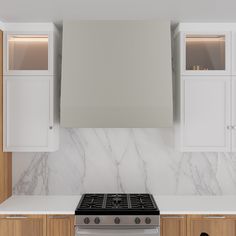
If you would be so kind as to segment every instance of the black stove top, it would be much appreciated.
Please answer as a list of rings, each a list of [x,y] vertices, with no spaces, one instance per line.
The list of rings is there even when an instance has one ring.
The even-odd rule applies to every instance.
[[[152,195],[150,194],[84,194],[81,199],[76,209],[75,215],[159,215],[159,210]]]

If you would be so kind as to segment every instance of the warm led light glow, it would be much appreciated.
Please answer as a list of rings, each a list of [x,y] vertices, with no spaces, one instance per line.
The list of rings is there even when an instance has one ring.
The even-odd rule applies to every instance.
[[[9,40],[9,42],[48,42],[48,37],[11,37]]]
[[[224,42],[225,40],[225,38],[223,37],[187,37],[186,40],[188,42]]]

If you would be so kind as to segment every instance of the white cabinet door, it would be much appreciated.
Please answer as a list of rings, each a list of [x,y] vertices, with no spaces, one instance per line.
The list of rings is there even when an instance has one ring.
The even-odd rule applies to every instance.
[[[232,112],[232,127],[231,125],[232,129],[232,152],[236,152],[236,76],[233,76],[232,79],[232,104],[231,102],[232,106],[231,110]]]
[[[5,114],[4,118],[4,145],[5,151],[33,151],[42,150],[48,147],[49,130],[50,122],[50,77],[30,76],[4,76],[4,110]]]
[[[230,151],[230,132],[227,128],[230,123],[230,77],[195,76],[197,77],[185,77],[183,81],[183,108],[182,113],[183,123],[182,130],[183,128],[182,147],[183,151]]]
[[[236,75],[236,32],[232,32],[232,75]]]

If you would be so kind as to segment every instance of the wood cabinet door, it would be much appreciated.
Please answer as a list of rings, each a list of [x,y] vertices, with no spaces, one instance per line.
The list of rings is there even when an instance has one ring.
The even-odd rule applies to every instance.
[[[230,88],[231,82],[230,77],[224,76],[215,77],[209,76],[195,76],[194,78],[190,77],[185,77],[183,87],[184,93],[182,98],[183,100],[182,116],[183,124],[182,128],[183,132],[182,143],[183,141],[183,151],[230,151],[230,129],[227,128],[230,126],[230,102],[231,104]]]
[[[161,236],[185,236],[186,234],[186,217],[184,216],[175,216],[168,215],[164,216],[161,216]]]
[[[38,216],[40,215],[34,216],[24,216],[18,215],[20,216],[16,216],[10,215],[12,216],[1,216],[0,219],[0,236],[46,236],[46,220],[45,216]]]
[[[199,216],[193,217],[195,216],[189,216],[188,219],[188,236],[234,236],[235,227],[234,226],[235,223],[231,220],[226,219],[224,216]]]
[[[74,236],[74,216],[70,215],[66,216],[58,215],[50,215],[52,216],[47,216],[47,236]]]

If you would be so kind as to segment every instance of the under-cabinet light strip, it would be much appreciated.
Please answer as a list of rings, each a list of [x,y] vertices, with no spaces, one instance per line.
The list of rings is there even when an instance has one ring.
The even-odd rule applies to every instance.
[[[187,36],[186,41],[189,42],[223,42],[225,41],[225,37],[220,37],[216,38],[212,37],[204,38],[206,37],[202,38],[201,37],[191,38],[190,37],[188,38]]]
[[[9,42],[48,42],[48,38],[46,37],[11,37],[9,40]]]

